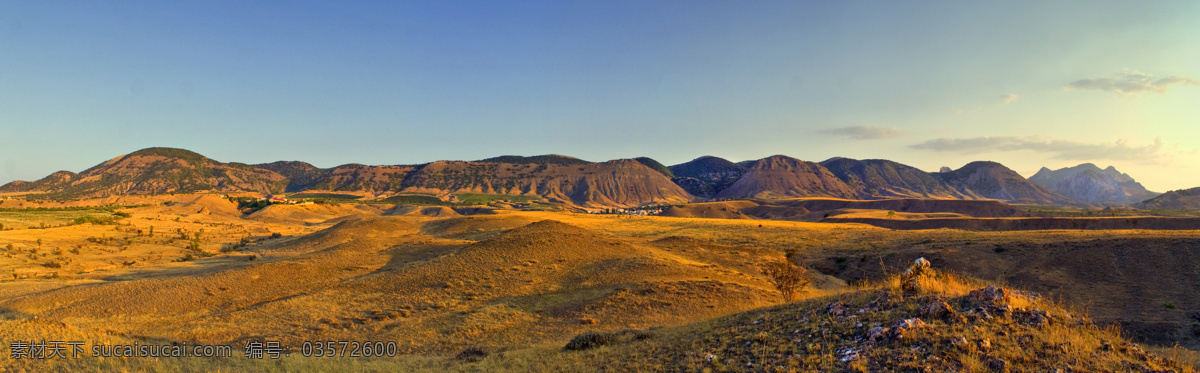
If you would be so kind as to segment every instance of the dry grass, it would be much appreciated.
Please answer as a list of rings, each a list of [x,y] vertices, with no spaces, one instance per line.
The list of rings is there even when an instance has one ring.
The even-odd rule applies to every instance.
[[[389,359],[308,359],[294,356],[274,363],[235,359],[119,359],[52,362],[51,370],[208,371],[397,371],[590,371],[601,365],[636,370],[742,370],[745,366],[726,362],[730,357],[770,362],[784,369],[875,370],[909,365],[916,352],[889,352],[841,363],[838,344],[862,336],[862,327],[810,313],[836,300],[858,308],[875,300],[878,292],[899,293],[899,282],[887,276],[860,276],[854,287],[811,289],[798,294],[809,301],[773,307],[780,297],[759,271],[761,263],[782,260],[784,251],[793,250],[817,266],[845,267],[839,276],[885,260],[894,264],[931,250],[1003,255],[992,251],[995,246],[1016,247],[1016,243],[1074,242],[1140,236],[1146,232],[1027,232],[895,231],[854,224],[593,215],[552,212],[501,211],[497,214],[442,219],[423,216],[384,216],[387,207],[340,204],[337,211],[305,210],[302,215],[249,219],[222,213],[213,205],[205,212],[158,205],[125,210],[133,215],[118,226],[80,225],[59,228],[0,232],[0,248],[11,243],[15,249],[0,256],[0,307],[11,311],[0,327],[0,338],[36,338],[97,341],[159,339],[239,345],[250,338],[275,338],[289,342],[336,339],[398,341],[403,356]],[[983,324],[982,331],[945,323],[944,330],[991,337],[1005,330],[1012,339],[1025,334],[1078,355],[1119,338],[1113,331],[1079,332],[1072,328],[1012,331],[1012,324]],[[984,284],[970,277],[942,273],[921,280],[922,297],[962,298]],[[614,345],[586,351],[560,351],[571,337],[589,330],[612,334],[626,329],[647,331],[651,338],[622,340]],[[953,351],[938,355],[946,369],[988,369],[982,351]],[[915,311],[917,303],[905,303],[868,318],[886,324]],[[476,345],[490,353],[474,363],[453,359],[460,350]],[[1050,307],[1041,300],[1021,296],[1008,299],[1013,308]],[[904,340],[899,346],[933,346],[940,342],[921,336]],[[705,361],[703,354],[732,348],[718,366]],[[1009,344],[1014,361],[1039,358]],[[1164,239],[1184,239],[1195,232],[1153,232]],[[196,240],[180,238],[203,230],[199,252],[188,247]],[[797,345],[785,332],[802,330],[806,341]],[[1188,350],[1162,350],[1189,362]],[[220,250],[245,240],[252,242],[231,252]],[[30,327],[33,315],[52,327]],[[174,261],[191,252],[197,259],[185,262]],[[50,260],[63,264],[59,269],[43,265]],[[31,275],[12,280],[10,273]],[[1186,308],[1186,298],[1174,300]],[[808,315],[808,323],[793,323]]]

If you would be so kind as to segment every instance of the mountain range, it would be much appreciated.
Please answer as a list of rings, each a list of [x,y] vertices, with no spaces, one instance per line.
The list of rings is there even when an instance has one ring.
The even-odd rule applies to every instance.
[[[651,203],[669,204],[712,199],[772,199],[802,197],[823,197],[853,199],[915,198],[956,199],[989,199],[1021,204],[1070,205],[1131,204],[1155,196],[1126,174],[1088,164],[1052,171],[1044,169],[1028,180],[997,162],[972,162],[958,169],[929,173],[891,160],[859,160],[837,157],[816,163],[779,155],[737,163],[709,155],[668,167],[648,157],[592,162],[561,155],[503,156],[474,161],[440,161],[416,165],[371,165],[349,164],[323,169],[301,161],[283,161],[253,165],[219,162],[184,149],[149,148],[111,159],[77,174],[62,170],[34,182],[16,181],[0,186],[0,192],[37,193],[48,199],[72,199],[124,195],[206,192],[249,192],[267,194],[306,192],[348,192],[375,198],[411,193],[442,195],[454,193],[479,193],[539,196],[550,201],[585,207],[628,207]]]

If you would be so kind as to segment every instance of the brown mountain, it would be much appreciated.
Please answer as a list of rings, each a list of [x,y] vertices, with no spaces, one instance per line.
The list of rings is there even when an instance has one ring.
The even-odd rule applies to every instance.
[[[724,159],[712,156],[703,156],[688,162],[668,167],[673,176],[671,180],[693,195],[707,198],[713,196],[737,182],[742,177],[746,170],[744,167]]]
[[[776,155],[758,160],[751,164],[743,176],[735,183],[717,194],[716,198],[775,198],[798,197],[824,197],[855,198],[859,195],[849,186],[824,167],[818,164],[780,155]]]
[[[969,197],[1001,200],[1015,203],[1057,205],[1064,205],[1077,204],[1077,202],[1052,191],[1045,187],[1029,181],[1014,171],[996,162],[982,161],[976,161],[968,164],[959,169],[949,172],[941,172],[932,174],[960,193]]]
[[[1189,189],[1170,191],[1161,195],[1133,205],[1133,207],[1141,209],[1200,209],[1200,187]]]
[[[1044,167],[1036,174],[1028,179],[1058,193],[1084,203],[1111,205],[1124,205],[1136,203],[1158,196],[1160,194],[1149,191],[1127,174],[1119,172],[1111,166],[1103,170],[1091,163],[1085,163],[1078,166],[1053,170]]]
[[[927,198],[952,198],[956,199],[969,198],[968,196],[948,186],[941,180],[929,173],[913,167],[887,160],[872,159],[868,160],[857,160],[846,158],[836,157],[819,163],[856,191],[861,198],[891,198],[904,197]]]
[[[233,192],[246,191],[270,194],[283,191],[288,179],[278,173],[239,163],[222,163],[187,150],[168,148],[146,148],[102,163],[77,174],[61,171],[34,182],[14,182],[0,187],[0,191],[17,191],[43,193],[46,199],[66,199],[100,197],[114,195],[135,195],[208,191]]]

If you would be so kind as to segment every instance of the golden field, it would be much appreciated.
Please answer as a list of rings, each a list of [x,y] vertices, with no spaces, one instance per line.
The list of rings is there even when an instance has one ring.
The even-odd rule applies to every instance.
[[[0,231],[0,310],[0,336],[6,343],[21,340],[84,341],[87,346],[112,343],[233,345],[231,358],[92,358],[6,361],[11,370],[72,369],[173,371],[420,370],[514,371],[543,370],[587,371],[622,362],[618,370],[748,370],[774,370],[939,369],[970,370],[997,359],[1033,369],[1019,362],[1062,356],[1064,368],[1104,370],[1139,356],[1129,351],[1087,364],[1078,363],[1103,343],[1118,344],[1131,340],[1195,348],[1200,334],[1190,336],[1190,313],[1199,310],[1200,232],[1187,230],[1070,230],[980,232],[951,229],[893,230],[859,224],[609,215],[499,209],[456,210],[375,204],[276,205],[245,215],[230,201],[209,194],[121,200],[113,211],[1,210],[0,221],[16,229]],[[874,347],[853,360],[841,361],[832,345],[864,333],[861,322],[836,318],[792,324],[798,317],[837,301],[860,308],[883,293],[899,293],[894,277],[917,257],[928,257],[941,274],[919,295],[862,318],[886,324],[915,312],[933,295],[968,303],[965,293],[989,283],[1036,291],[1040,296],[1013,296],[1013,307],[1039,307],[1067,314],[1090,314],[1098,326],[1066,324],[1043,330],[1007,324],[931,323],[939,332]],[[809,269],[813,283],[796,303],[785,304],[758,268],[765,263],[785,260],[788,252]],[[305,341],[394,341],[396,357],[324,358],[299,356]],[[941,340],[952,334],[990,339],[1009,352],[941,349]],[[251,341],[277,341],[292,348],[288,358],[245,359],[241,347]],[[742,340],[771,351],[755,353],[725,348],[720,365],[686,357]],[[571,339],[588,331],[610,336],[613,344],[582,351],[562,350]],[[1187,368],[1193,353],[1184,348],[1159,351],[1181,363],[1149,359],[1146,366]],[[1012,339],[1045,341],[1058,355],[1021,355]],[[74,214],[109,215],[124,213],[107,224],[73,224]],[[914,363],[911,349],[915,342],[942,362]],[[807,330],[805,336],[777,337],[786,328]],[[769,328],[747,319],[758,314],[771,321]]]

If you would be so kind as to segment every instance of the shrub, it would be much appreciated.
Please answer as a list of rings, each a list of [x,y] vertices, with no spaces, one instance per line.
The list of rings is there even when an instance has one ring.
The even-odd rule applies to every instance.
[[[489,355],[489,352],[482,348],[473,346],[472,347],[468,347],[459,352],[455,357],[455,359],[460,360],[467,362],[476,362],[481,360]]]
[[[810,282],[806,275],[806,270],[787,261],[773,262],[762,265],[762,273],[767,276],[768,280],[776,289],[780,291],[784,299],[789,302],[794,300],[796,291],[801,289],[808,285]]]
[[[595,332],[585,332],[574,337],[565,345],[564,349],[569,350],[586,350],[610,344],[615,341],[615,336],[611,334]]]

